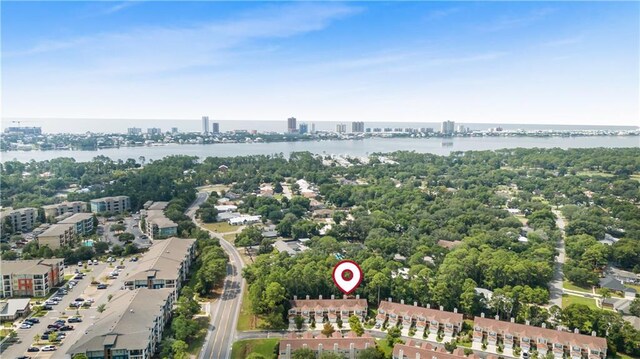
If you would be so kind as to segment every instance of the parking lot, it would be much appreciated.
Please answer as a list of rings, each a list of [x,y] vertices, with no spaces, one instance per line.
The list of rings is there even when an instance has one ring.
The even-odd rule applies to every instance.
[[[75,287],[69,290],[67,294],[63,296],[58,304],[52,306],[53,310],[48,311],[45,316],[38,318],[40,322],[35,324],[29,329],[17,329],[18,337],[20,342],[12,345],[2,354],[2,358],[16,358],[22,356],[45,359],[52,358],[64,358],[65,351],[81,337],[94,322],[99,315],[97,309],[100,304],[106,304],[106,311],[109,310],[108,298],[109,294],[115,296],[122,289],[125,278],[138,268],[139,262],[132,262],[126,259],[121,273],[114,279],[108,279],[109,273],[115,270],[120,263],[119,259],[110,265],[106,263],[100,263],[96,265],[88,266],[84,278],[80,279]],[[57,350],[52,352],[26,352],[32,344],[36,335],[41,336],[47,330],[47,326],[58,320],[76,316],[82,317],[82,322],[66,324],[74,326],[74,330],[64,332],[67,337],[57,344]],[[89,308],[72,308],[68,306],[78,298],[94,301]],[[90,284],[92,279],[108,285],[106,289],[99,290],[96,286]],[[74,265],[65,268],[65,275],[74,274],[78,266]],[[41,344],[37,345],[39,347],[49,344],[46,340],[41,340]],[[82,271],[83,267],[78,269]]]

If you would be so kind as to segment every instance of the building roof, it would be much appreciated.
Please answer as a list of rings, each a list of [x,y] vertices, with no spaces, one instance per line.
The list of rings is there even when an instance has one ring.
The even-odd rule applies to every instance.
[[[443,248],[452,249],[458,246],[463,243],[460,241],[453,241],[443,240],[439,240],[437,243],[437,245],[443,247]]]
[[[143,256],[139,265],[139,271],[127,277],[125,281],[144,280],[151,276],[156,278],[165,279],[173,279],[177,278],[183,261],[190,249],[195,243],[195,239],[185,239],[172,237],[165,240],[154,241],[154,243]]]
[[[367,307],[367,301],[364,299],[295,299],[290,301],[291,309],[303,311],[322,310],[326,309],[345,310],[355,311],[358,310],[365,310]]]
[[[474,320],[474,327],[478,327],[499,333],[508,333],[519,337],[540,338],[544,338],[554,343],[561,343],[568,346],[572,346],[576,345],[582,347],[589,347],[601,349],[607,349],[606,339],[604,338],[576,333],[537,327],[523,324],[501,321],[489,318],[476,317]]]
[[[604,278],[600,279],[600,287],[605,288],[607,288],[615,291],[630,292],[634,293],[637,291],[633,288],[630,288],[623,285],[621,281],[613,277],[609,276]]]
[[[45,274],[49,272],[52,265],[62,264],[64,260],[59,258],[52,258],[50,259],[22,260],[9,261],[5,260],[0,261],[0,273],[5,274]]]
[[[252,215],[254,216],[246,215],[241,215],[241,216],[229,219],[229,223],[232,224],[241,224],[247,222],[255,222],[260,221],[261,217],[260,215]]]
[[[20,298],[18,299],[9,299],[5,301],[0,302],[0,316],[14,316],[19,311],[23,311],[29,306],[30,300],[29,298]]]
[[[105,345],[113,345],[112,350],[123,349],[143,349],[148,346],[150,334],[154,326],[154,320],[160,313],[162,308],[173,293],[173,289],[154,289],[141,288],[135,290],[119,292],[107,305],[107,310],[101,314],[99,319],[93,324],[77,342],[70,347],[67,354],[85,353],[89,351],[102,351]]]
[[[418,357],[428,359],[457,359],[466,358],[463,349],[459,348],[455,349],[452,353],[448,353],[443,347],[437,348],[428,343],[424,342],[418,345],[412,340],[408,340],[406,344],[396,344],[393,348],[393,357],[404,358],[404,357],[411,358],[416,358]],[[467,358],[472,359],[479,358],[473,354]],[[400,356],[400,351],[402,351],[403,356]]]
[[[4,216],[13,213],[21,213],[31,211],[37,211],[37,209],[32,207],[29,207],[14,209],[10,207],[7,208],[0,211],[0,216]]]
[[[168,206],[169,202],[161,201],[157,202],[154,202],[148,206],[147,210],[164,210]]]
[[[127,196],[121,195],[119,196],[112,196],[99,198],[93,199],[92,198],[91,202],[103,202],[117,200],[129,199],[129,197]]]
[[[463,320],[463,316],[461,313],[457,313],[421,307],[415,305],[411,305],[386,301],[381,301],[378,311],[379,314],[392,313],[401,316],[421,317],[429,321],[435,320],[440,323],[461,323]]]
[[[79,204],[81,205],[85,202],[79,201],[64,201],[59,203],[48,205],[43,205],[42,208],[45,209],[55,209],[64,206],[74,206]]]
[[[93,219],[93,214],[91,213],[77,213],[57,223],[64,224],[65,224],[69,223],[74,224],[78,222],[87,220],[92,219]]]
[[[69,231],[73,231],[73,225],[70,223],[61,223],[57,224],[54,224],[51,226],[46,230],[37,236],[40,237],[59,236],[64,234]]]
[[[289,345],[291,351],[304,348],[315,349],[322,345],[323,350],[331,350],[337,345],[338,349],[347,350],[353,345],[354,349],[361,350],[371,347],[375,347],[375,341],[370,335],[364,334],[360,337],[354,334],[348,334],[343,337],[339,337],[339,333],[335,331],[336,336],[329,338],[320,335],[314,338],[308,331],[303,337],[297,337],[295,333],[291,333],[285,338],[280,341],[280,352],[284,352]]]

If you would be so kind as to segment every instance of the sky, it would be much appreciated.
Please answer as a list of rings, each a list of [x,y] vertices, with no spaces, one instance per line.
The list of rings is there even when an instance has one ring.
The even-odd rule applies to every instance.
[[[239,121],[284,120],[291,115],[303,121],[324,121],[437,122],[447,120],[468,123],[568,124],[583,125],[640,125],[640,33],[640,2],[167,2],[138,1],[134,2],[1,2],[2,122],[12,118],[195,119],[207,114],[212,120]]]

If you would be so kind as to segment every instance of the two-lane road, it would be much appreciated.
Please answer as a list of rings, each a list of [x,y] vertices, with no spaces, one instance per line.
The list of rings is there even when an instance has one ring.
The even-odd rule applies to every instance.
[[[209,232],[212,236],[218,238],[222,247],[229,256],[229,263],[227,267],[227,276],[225,280],[222,294],[220,298],[215,304],[210,307],[210,316],[211,320],[208,333],[204,344],[200,354],[200,359],[215,358],[226,359],[230,359],[232,343],[236,338],[236,332],[237,320],[241,306],[242,294],[245,282],[242,276],[242,271],[244,264],[238,252],[233,245],[226,241],[220,234],[210,231]],[[202,229],[207,230],[195,219],[195,213],[201,204],[205,202],[208,197],[208,193],[204,192],[199,192],[196,199],[192,205],[187,209],[186,214]]]

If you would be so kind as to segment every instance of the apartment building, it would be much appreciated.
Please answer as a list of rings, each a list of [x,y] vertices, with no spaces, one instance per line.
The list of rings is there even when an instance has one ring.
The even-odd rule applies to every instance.
[[[74,214],[84,212],[86,209],[86,203],[81,201],[74,201],[72,202],[66,201],[56,204],[41,206],[44,210],[45,216],[47,219],[59,217],[68,213]]]
[[[437,348],[427,342],[418,343],[412,340],[409,340],[404,344],[397,343],[393,348],[392,357],[394,359],[481,359],[473,353],[467,357],[464,355],[464,351],[461,347],[456,349],[451,353],[447,352],[444,347]],[[485,359],[495,359],[495,356],[490,355]]]
[[[97,359],[149,359],[153,357],[163,336],[163,331],[170,318],[174,301],[171,289],[152,290],[144,288],[131,291],[120,292],[107,304],[106,311],[102,313],[95,323],[87,329],[84,335],[67,350],[65,358],[70,358],[78,354],[85,354],[88,358]]]
[[[375,341],[370,335],[365,334],[359,338],[354,332],[346,333],[344,337],[338,330],[329,339],[320,334],[315,338],[311,332],[306,332],[299,338],[296,333],[290,333],[279,342],[279,359],[291,359],[294,351],[301,349],[308,349],[313,350],[318,357],[324,352],[332,352],[350,359],[355,359],[360,351],[371,347],[375,347]]]
[[[74,228],[74,234],[82,235],[82,236],[91,234],[94,229],[93,213],[77,213],[73,215],[57,223],[60,224],[71,224]]]
[[[177,224],[165,216],[164,211],[168,205],[168,202],[153,202],[151,203],[145,203],[146,210],[142,211],[142,215],[145,219],[145,231],[150,238],[155,239],[159,239],[171,237],[177,235]]]
[[[37,217],[37,208],[28,207],[17,209],[9,208],[0,211],[0,220],[2,224],[8,217],[11,224],[14,231],[28,232],[34,227]]]
[[[62,224],[61,223],[52,225],[47,229],[41,233],[36,236],[39,246],[47,246],[51,249],[57,249],[65,245],[69,244],[72,240],[74,236],[75,232],[75,225],[70,223]]]
[[[308,295],[306,299],[300,300],[296,296],[290,301],[291,307],[288,314],[290,324],[294,323],[295,317],[299,315],[308,323],[314,321],[321,324],[325,319],[332,323],[336,323],[339,317],[345,324],[351,315],[355,315],[359,317],[361,321],[365,320],[368,306],[366,299],[361,299],[357,294],[355,299],[336,299],[332,294],[331,299],[323,299],[321,295],[318,299],[310,299]]]
[[[91,212],[96,213],[108,212],[111,213],[120,213],[131,210],[130,204],[130,200],[128,196],[115,196],[113,197],[105,197],[91,200],[90,202]]]
[[[463,315],[457,312],[456,308],[453,312],[444,311],[440,306],[440,310],[432,309],[428,306],[426,308],[417,306],[416,302],[412,305],[404,304],[403,300],[399,303],[393,303],[390,298],[386,301],[381,301],[376,319],[377,323],[381,325],[386,321],[391,325],[401,324],[407,328],[414,324],[418,333],[427,330],[432,334],[437,334],[441,329],[446,336],[454,336],[461,330],[463,321]]]
[[[39,297],[44,297],[54,287],[60,284],[63,280],[62,272],[64,268],[64,259],[53,258],[51,259],[25,260],[8,261],[6,260],[0,261],[0,275],[2,279],[2,297],[18,297],[22,296]]]
[[[140,262],[138,271],[125,279],[124,286],[130,289],[144,288],[155,289],[169,288],[176,292],[181,288],[182,283],[186,280],[192,264],[195,258],[195,239],[186,239],[173,237],[165,240],[155,242],[143,256]]]
[[[595,331],[591,336],[582,334],[577,331],[569,332],[516,323],[513,320],[509,322],[486,318],[483,313],[480,317],[475,317],[474,324],[473,342],[478,343],[486,343],[489,348],[502,344],[506,350],[519,346],[523,352],[530,352],[534,350],[538,352],[539,357],[544,357],[550,350],[556,358],[569,357],[575,359],[587,358],[592,359],[606,358],[607,344],[606,339],[595,336]]]

